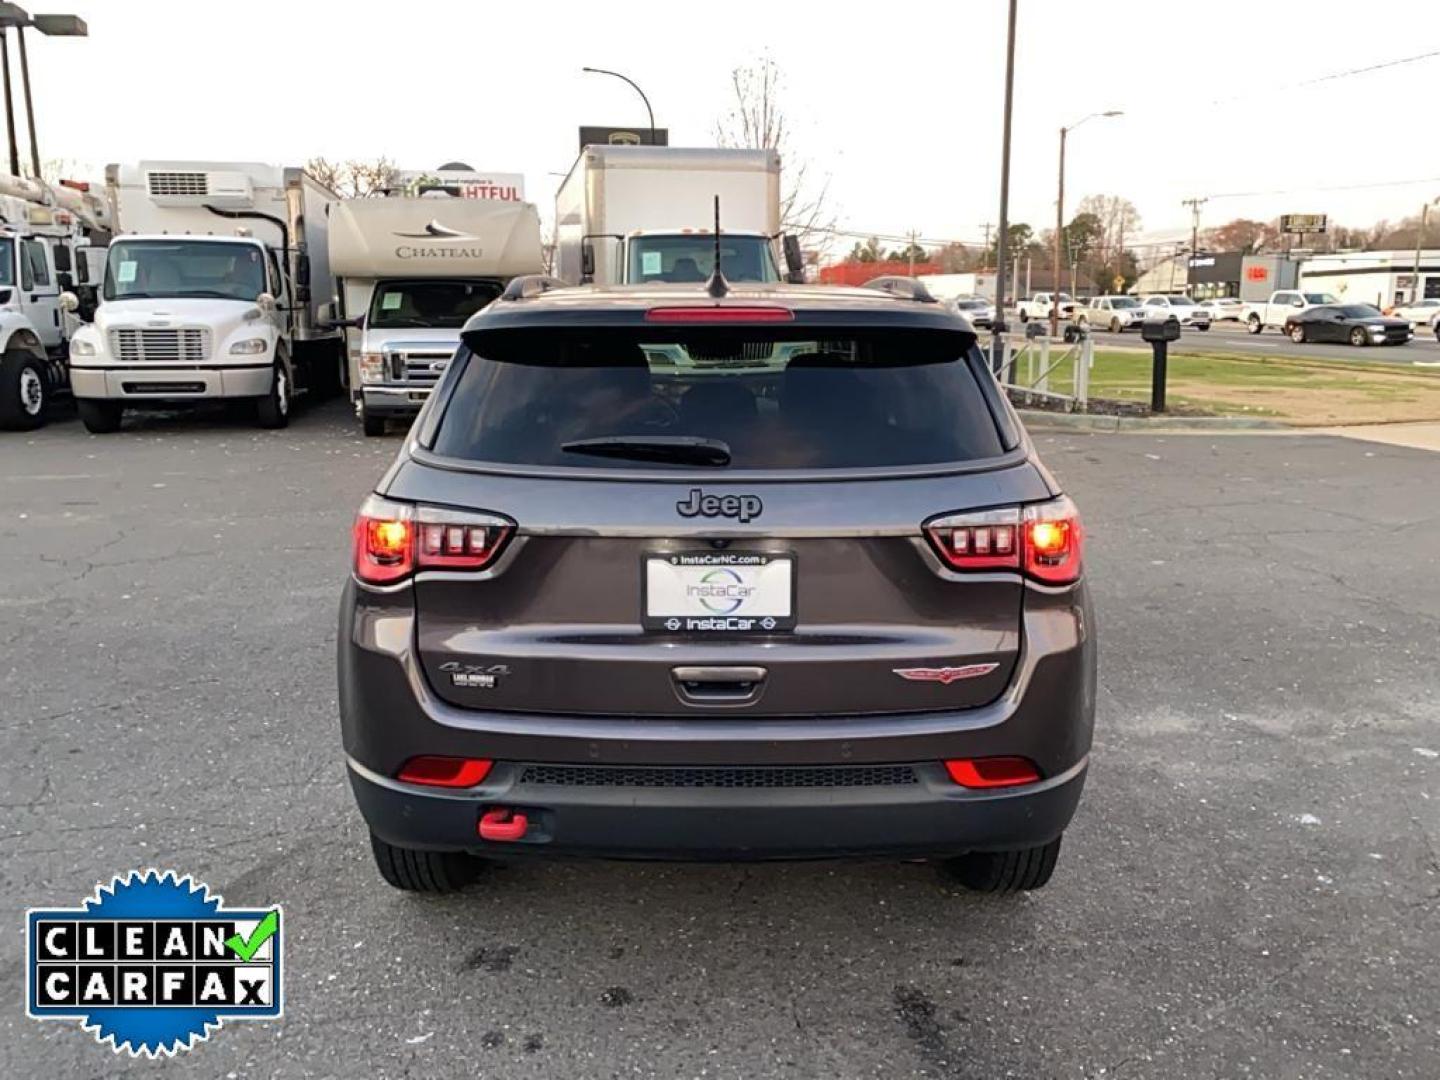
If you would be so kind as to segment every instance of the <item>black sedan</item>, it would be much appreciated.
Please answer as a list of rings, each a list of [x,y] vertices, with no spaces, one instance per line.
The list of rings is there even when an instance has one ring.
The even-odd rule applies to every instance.
[[[1406,344],[1414,334],[1408,320],[1384,316],[1378,308],[1367,304],[1344,304],[1340,305],[1320,305],[1288,316],[1284,330],[1295,343],[1318,342],[1337,342],[1360,346],[1375,344]]]

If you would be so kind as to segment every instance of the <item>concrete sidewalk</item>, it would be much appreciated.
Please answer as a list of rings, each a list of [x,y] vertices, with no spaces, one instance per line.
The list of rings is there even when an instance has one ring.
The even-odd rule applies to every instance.
[[[1389,424],[1344,426],[1318,429],[1308,429],[1308,433],[1333,435],[1391,445],[1440,452],[1440,422],[1419,422]]]

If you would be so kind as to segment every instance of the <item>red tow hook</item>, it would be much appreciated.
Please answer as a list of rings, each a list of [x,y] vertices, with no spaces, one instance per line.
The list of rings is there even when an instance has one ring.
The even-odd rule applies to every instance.
[[[524,814],[502,807],[492,807],[481,816],[477,829],[479,836],[483,839],[496,842],[509,842],[523,839],[528,827],[528,819]]]

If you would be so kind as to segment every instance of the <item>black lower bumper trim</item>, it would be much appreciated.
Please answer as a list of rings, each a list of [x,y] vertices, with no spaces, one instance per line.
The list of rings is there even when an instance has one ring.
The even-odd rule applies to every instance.
[[[1061,834],[1075,812],[1088,764],[1083,760],[1060,776],[1010,791],[971,791],[953,784],[937,762],[902,765],[919,779],[915,783],[795,787],[665,787],[546,784],[525,781],[528,763],[498,763],[483,785],[461,793],[423,789],[382,777],[350,760],[349,774],[357,802],[372,831],[391,844],[419,849],[466,850],[489,855],[579,855],[644,859],[741,860],[891,855],[940,856],[1043,845]],[[506,842],[481,841],[476,828],[481,814],[497,806],[524,814],[530,824],[523,839]]]

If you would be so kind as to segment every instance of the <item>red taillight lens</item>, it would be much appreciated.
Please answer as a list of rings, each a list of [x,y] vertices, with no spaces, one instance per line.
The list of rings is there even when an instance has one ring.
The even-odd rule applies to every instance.
[[[923,527],[937,553],[952,570],[965,571],[1020,569],[1035,579],[1052,585],[1073,582],[1080,576],[1083,533],[1076,505],[1066,496],[1041,504],[951,515],[931,520]]]
[[[1041,581],[1052,584],[1065,584],[1078,580],[1082,570],[1083,530],[1078,511],[1072,500],[1063,496],[1049,502],[1026,507],[1024,511],[1024,552],[1026,573]]]
[[[514,523],[498,516],[407,504],[372,496],[363,504],[355,525],[354,571],[358,580],[375,585],[398,582],[419,569],[480,570],[492,564],[514,529]]]
[[[358,580],[373,584],[388,584],[402,579],[411,573],[414,566],[414,540],[413,507],[371,495],[363,504],[355,522],[354,535],[353,569]]]
[[[470,759],[455,757],[426,755],[411,758],[403,765],[398,774],[398,779],[408,783],[451,788],[466,788],[478,785],[487,777],[494,763],[488,759]]]
[[[952,759],[944,762],[948,774],[955,783],[968,788],[999,788],[1033,783],[1041,779],[1039,771],[1031,761],[1022,757],[989,757],[973,759]]]
[[[1020,565],[1020,544],[1021,514],[1015,507],[996,510],[947,516],[927,523],[925,530],[937,552],[952,569],[963,570],[1018,569]]]
[[[764,323],[793,321],[795,315],[791,309],[775,306],[670,306],[650,308],[645,315],[645,321],[652,323],[720,323],[729,322]]]

